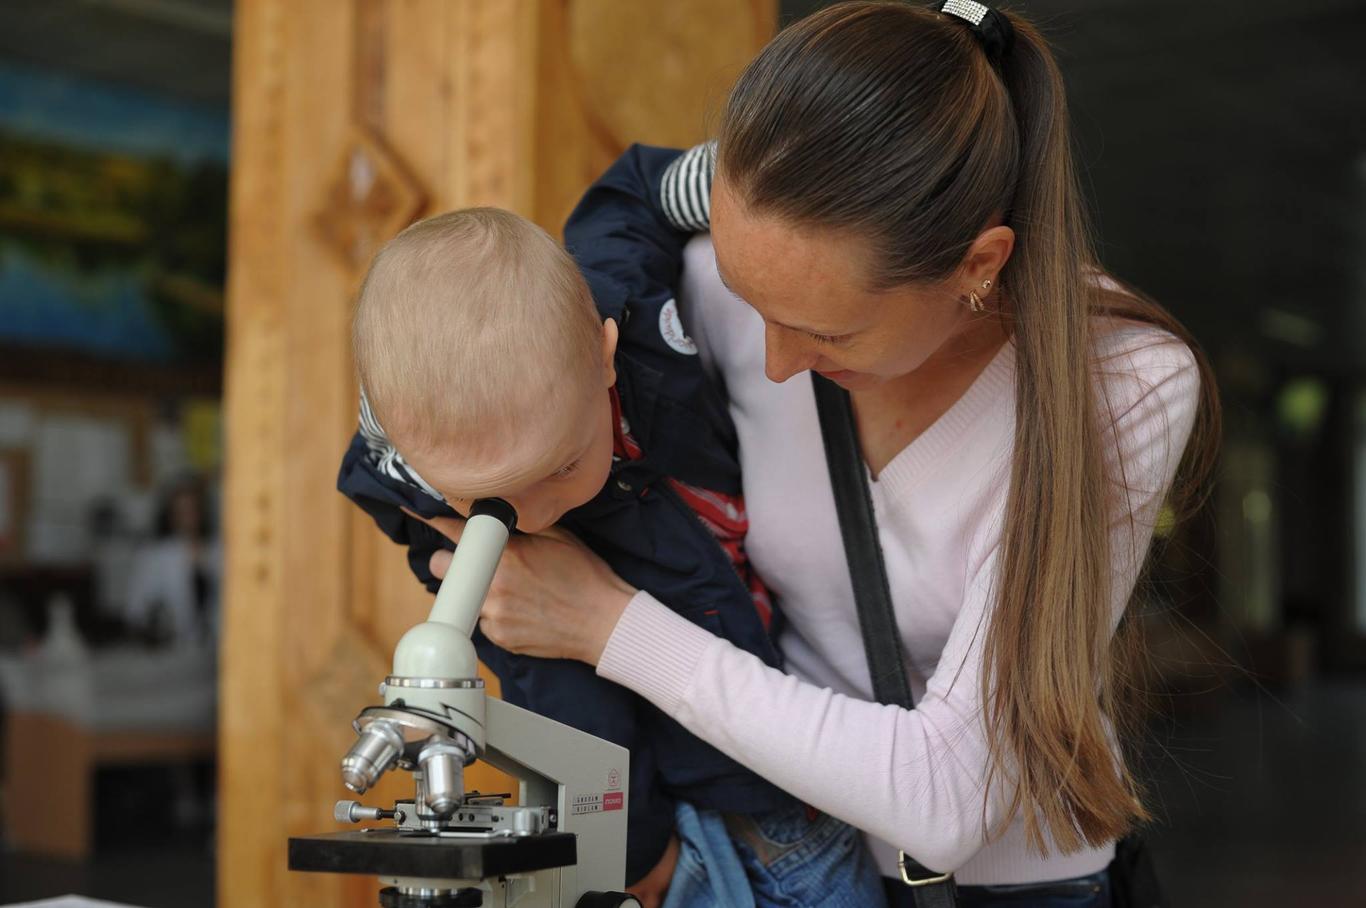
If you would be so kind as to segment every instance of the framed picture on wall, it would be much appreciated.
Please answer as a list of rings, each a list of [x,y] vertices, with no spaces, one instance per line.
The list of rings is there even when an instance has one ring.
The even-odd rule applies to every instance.
[[[193,104],[166,96],[115,86],[62,71],[21,66],[0,59],[0,344],[167,366],[221,360],[223,344],[223,284],[225,279],[229,116],[227,109]]]

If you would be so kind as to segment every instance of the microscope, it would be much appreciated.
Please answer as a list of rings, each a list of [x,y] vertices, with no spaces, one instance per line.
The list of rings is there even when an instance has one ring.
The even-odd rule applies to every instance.
[[[341,762],[342,782],[355,794],[362,795],[393,767],[412,773],[414,796],[383,809],[344,799],[336,804],[334,818],[343,824],[386,819],[392,824],[289,839],[289,870],[376,875],[382,880],[381,908],[624,908],[640,904],[624,891],[629,755],[627,749],[486,695],[471,637],[498,563],[518,516],[502,499],[476,501],[427,621],[410,629],[396,646],[392,672],[379,687],[383,705],[364,708],[352,723],[359,737]],[[507,804],[508,794],[486,795],[464,789],[463,769],[480,758],[518,779],[517,804]]]

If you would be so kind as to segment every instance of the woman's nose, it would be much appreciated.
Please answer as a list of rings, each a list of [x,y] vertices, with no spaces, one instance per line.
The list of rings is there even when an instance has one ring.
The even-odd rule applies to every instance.
[[[800,338],[795,337],[793,331],[773,326],[767,326],[765,334],[765,372],[768,379],[776,383],[781,383],[814,365],[818,357],[808,350],[803,349],[805,345]]]

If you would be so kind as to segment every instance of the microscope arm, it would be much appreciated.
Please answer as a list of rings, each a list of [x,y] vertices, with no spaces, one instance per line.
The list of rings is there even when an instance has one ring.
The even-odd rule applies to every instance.
[[[554,805],[559,815],[559,828],[578,835],[577,872],[580,880],[594,880],[592,888],[623,889],[627,832],[629,753],[626,748],[500,700],[490,699],[487,704],[487,743],[483,760],[521,780],[520,803]]]

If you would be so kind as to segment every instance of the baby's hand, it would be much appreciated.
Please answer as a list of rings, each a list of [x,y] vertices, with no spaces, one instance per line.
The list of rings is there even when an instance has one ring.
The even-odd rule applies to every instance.
[[[636,591],[615,575],[607,565],[568,531],[553,527],[540,534],[513,536],[508,542],[481,612],[480,628],[493,643],[509,651],[544,658],[569,658],[596,665],[619,618]],[[434,518],[424,521],[458,544],[465,521],[455,518]],[[453,554],[441,550],[432,555],[429,566],[435,577],[444,578]]]
[[[628,887],[627,891],[639,900],[643,908],[658,908],[663,904],[676,869],[680,850],[679,838],[675,835],[671,836],[665,851],[657,865],[644,877],[632,886]]]

